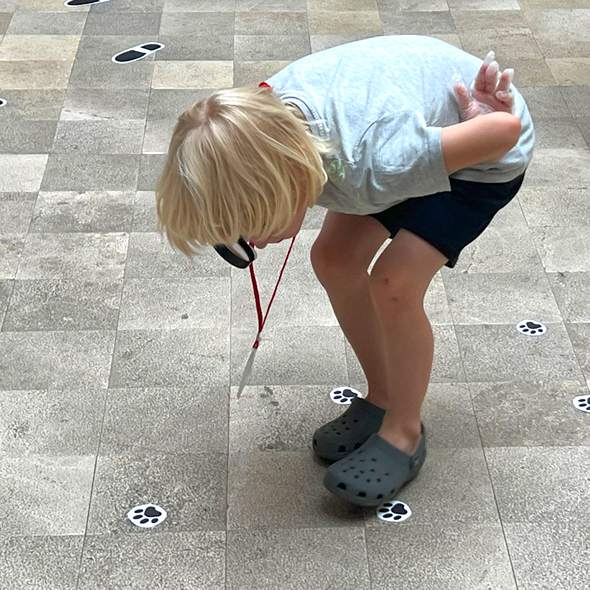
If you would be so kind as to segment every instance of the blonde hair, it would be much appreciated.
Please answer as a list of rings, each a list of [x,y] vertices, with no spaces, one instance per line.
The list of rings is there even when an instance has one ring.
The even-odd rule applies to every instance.
[[[305,204],[309,207],[314,205],[328,179],[322,164],[322,155],[330,152],[331,144],[311,134],[303,114],[296,107],[283,103],[278,96],[266,88],[245,87],[217,91],[207,98],[196,103],[180,116],[173,132],[165,165],[157,183],[156,198],[159,233],[165,232],[172,246],[191,258],[203,245],[234,244],[241,237],[263,239],[286,230],[297,210]]]

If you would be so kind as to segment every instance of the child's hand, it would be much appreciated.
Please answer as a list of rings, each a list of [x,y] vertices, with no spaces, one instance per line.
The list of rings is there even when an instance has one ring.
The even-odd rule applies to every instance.
[[[509,89],[514,73],[514,69],[506,69],[499,77],[499,64],[494,60],[495,54],[491,50],[486,57],[474,81],[471,92],[464,86],[460,78],[454,78],[454,87],[458,102],[461,122],[486,114],[498,111],[512,113],[514,97]]]

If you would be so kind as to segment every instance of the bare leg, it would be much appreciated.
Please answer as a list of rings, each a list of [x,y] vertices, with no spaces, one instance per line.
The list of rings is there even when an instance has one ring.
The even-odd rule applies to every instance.
[[[367,269],[374,256],[389,234],[381,224],[373,218],[328,212],[323,228],[312,250],[312,261],[316,274],[327,292],[335,314],[344,333],[359,360],[368,382],[368,391],[367,400],[384,409],[388,407],[389,389],[380,323],[371,299]]]
[[[420,441],[421,422],[420,418],[421,408],[429,383],[433,360],[434,340],[431,326],[423,308],[423,298],[432,278],[448,259],[444,255],[419,237],[405,230],[400,230],[376,263],[371,276],[371,293],[382,330],[386,369],[388,376],[389,405],[379,435],[404,452],[412,454]]]

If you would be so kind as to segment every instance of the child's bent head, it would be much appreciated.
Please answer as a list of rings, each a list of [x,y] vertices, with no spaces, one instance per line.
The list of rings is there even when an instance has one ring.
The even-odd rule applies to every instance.
[[[316,201],[327,179],[322,164],[321,156],[329,148],[310,133],[302,115],[295,107],[287,106],[267,88],[237,88],[217,91],[207,98],[196,103],[180,116],[173,133],[165,166],[157,183],[156,196],[159,232],[164,231],[173,247],[190,257],[203,245],[235,244],[241,236],[247,239],[253,236],[263,239],[286,230],[301,207],[311,207]]]

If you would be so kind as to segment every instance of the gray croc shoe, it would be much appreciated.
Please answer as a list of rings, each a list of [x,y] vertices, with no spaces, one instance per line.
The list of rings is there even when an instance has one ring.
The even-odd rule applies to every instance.
[[[424,462],[426,455],[426,437],[423,425],[422,436],[417,452],[412,456],[405,454],[375,433],[359,448],[344,459],[335,463],[328,468],[324,481],[325,487],[334,494],[347,501],[363,506],[377,506],[392,499],[404,485],[413,480],[418,474]]]
[[[345,457],[365,443],[370,436],[379,430],[386,411],[362,398],[354,398],[350,406],[341,416],[319,428],[314,432],[312,447],[316,455],[324,459],[339,460]]]

